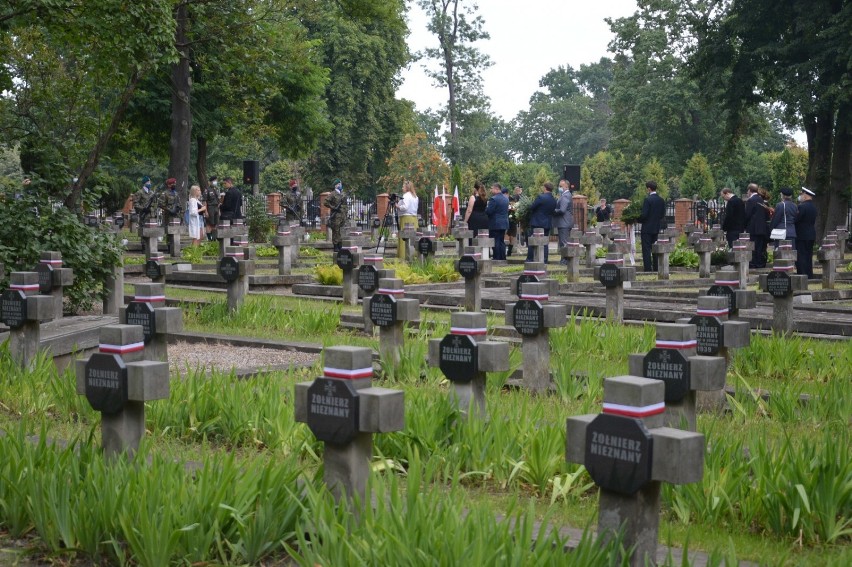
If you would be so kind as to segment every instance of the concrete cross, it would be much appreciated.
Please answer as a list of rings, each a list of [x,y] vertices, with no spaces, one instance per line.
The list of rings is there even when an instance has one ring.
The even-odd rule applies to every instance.
[[[39,291],[41,295],[50,295],[53,300],[53,312],[52,319],[60,319],[63,315],[63,293],[64,287],[70,287],[74,281],[73,269],[63,267],[62,253],[55,251],[46,251],[41,253],[40,260],[34,271],[39,273]]]
[[[794,261],[789,259],[775,259],[771,271],[767,274],[760,274],[759,279],[759,286],[761,290],[770,294],[773,300],[773,313],[772,330],[780,334],[789,335],[793,332],[795,322],[794,309],[794,296],[799,296],[799,301],[806,302],[805,297],[809,300],[807,275],[794,275],[795,268]]]
[[[243,302],[248,292],[249,286],[249,280],[248,276],[254,274],[256,251],[254,247],[243,247],[227,246],[224,251],[224,255],[220,260],[217,268],[217,272],[227,284],[227,299],[229,312],[236,311]]]
[[[32,365],[38,350],[40,339],[40,322],[54,319],[54,298],[48,295],[39,295],[39,272],[11,272],[10,277],[10,286],[0,297],[0,321],[10,328],[9,348],[12,359],[24,369]]]
[[[419,320],[419,301],[415,299],[405,299],[403,281],[397,278],[381,278],[379,282],[379,287],[369,300],[369,312],[372,323],[379,328],[379,348],[381,357],[384,362],[393,366],[397,366],[401,359],[404,342],[405,323]]]
[[[609,252],[606,256],[604,264],[594,267],[594,278],[604,285],[606,292],[606,312],[607,318],[617,321],[623,321],[624,313],[624,287],[630,287],[630,282],[635,281],[635,267],[624,267],[624,254],[620,252]]]
[[[119,311],[119,322],[128,325],[141,325],[143,329],[143,336],[145,344],[145,360],[168,362],[168,335],[183,331],[182,310],[177,307],[166,307],[165,285],[152,283],[150,284],[136,284],[134,299],[126,307],[122,307]]]
[[[463,277],[465,281],[465,293],[464,306],[466,311],[477,312],[481,310],[482,294],[482,274],[490,272],[491,260],[483,259],[480,253],[473,247],[466,247],[465,254],[458,259],[455,263],[455,268]]]

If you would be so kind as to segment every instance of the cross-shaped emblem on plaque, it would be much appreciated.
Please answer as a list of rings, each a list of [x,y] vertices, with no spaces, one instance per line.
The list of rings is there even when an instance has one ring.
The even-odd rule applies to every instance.
[[[336,392],[336,387],[334,383],[330,381],[326,383],[324,387],[326,395],[330,397],[334,397]]]
[[[663,351],[660,355],[660,361],[663,363],[669,363],[671,359],[671,355],[666,351]]]

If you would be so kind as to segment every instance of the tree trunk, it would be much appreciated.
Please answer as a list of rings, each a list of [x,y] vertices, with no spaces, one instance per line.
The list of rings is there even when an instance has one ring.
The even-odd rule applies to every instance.
[[[207,144],[205,136],[197,136],[196,141],[197,150],[196,161],[196,174],[198,182],[202,190],[207,190],[209,183],[209,179],[207,173]]]
[[[818,240],[821,240],[824,233],[826,215],[830,202],[831,163],[833,146],[834,113],[829,110],[805,117],[805,127],[808,145],[808,171],[806,177],[807,187],[817,193],[814,202],[821,213],[818,218],[816,228]]]
[[[820,215],[817,227],[817,234],[823,238],[827,232],[835,229],[840,225],[845,226],[849,207],[849,191],[852,186],[852,103],[840,104],[836,117],[836,125],[834,131],[834,140],[830,179],[830,190],[828,196],[828,203],[824,214]]]
[[[175,12],[176,24],[175,43],[179,56],[179,61],[172,67],[172,101],[169,175],[177,180],[177,189],[181,206],[188,200],[188,174],[190,162],[192,119],[190,103],[191,81],[189,46],[187,36],[187,31],[189,24],[187,3],[180,3]]]
[[[137,71],[130,78],[127,84],[106,130],[102,133],[77,176],[77,180],[73,185],[70,192],[64,200],[63,205],[67,208],[80,214],[81,197],[83,188],[98,165],[100,157],[115,132],[123,117],[142,74]]]

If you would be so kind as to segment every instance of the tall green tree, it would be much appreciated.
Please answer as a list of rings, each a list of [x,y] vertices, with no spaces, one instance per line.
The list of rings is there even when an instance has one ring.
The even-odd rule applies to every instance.
[[[816,202],[821,214],[818,220],[818,236],[822,237],[828,229],[844,222],[852,183],[852,56],[849,48],[852,31],[852,2],[845,0],[815,0],[807,2],[791,0],[736,0],[725,5],[725,9],[713,17],[696,23],[698,49],[695,58],[695,69],[705,83],[723,89],[729,129],[735,135],[741,135],[749,129],[748,112],[757,105],[765,103],[783,104],[785,122],[790,126],[803,128],[807,136],[809,164],[806,179],[807,186],[817,193]]]
[[[4,62],[0,76],[4,95],[0,101],[0,133],[4,144],[20,147],[22,165],[25,171],[41,176],[40,189],[63,201],[66,207],[78,212],[83,199],[83,190],[97,168],[121,122],[140,82],[147,76],[175,61],[172,0],[142,0],[130,3],[118,0],[95,0],[83,2],[64,0],[29,0],[18,2],[0,1],[0,54]]]
[[[705,156],[699,152],[691,157],[687,163],[680,180],[680,191],[682,196],[686,198],[691,198],[696,195],[701,199],[705,200],[714,198],[716,193],[715,182],[710,166]]]
[[[429,18],[428,30],[436,37],[438,45],[424,50],[419,56],[439,62],[437,68],[424,67],[436,86],[447,89],[447,104],[445,108],[445,121],[448,127],[448,137],[445,152],[453,165],[461,160],[459,141],[463,117],[470,112],[488,111],[488,99],[482,91],[481,72],[491,65],[491,60],[474,45],[479,41],[490,39],[489,34],[485,31],[483,18],[477,14],[478,6],[469,0],[418,0],[418,4],[426,13]]]

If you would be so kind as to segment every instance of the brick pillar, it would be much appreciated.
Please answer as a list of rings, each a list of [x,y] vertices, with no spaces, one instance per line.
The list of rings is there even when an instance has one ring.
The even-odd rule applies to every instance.
[[[281,194],[276,192],[277,193],[271,193],[266,196],[267,204],[267,213],[273,215],[279,215],[281,210],[280,206],[280,202]]]
[[[387,211],[389,197],[388,193],[377,194],[376,201],[377,205],[376,209],[376,213],[379,219],[383,219]]]
[[[621,215],[624,209],[630,204],[630,200],[626,199],[618,199],[613,202],[613,213],[612,220],[617,221],[621,219]]]
[[[585,232],[588,225],[588,197],[584,195],[576,194],[572,198],[572,203],[574,215],[574,228],[579,228]]]
[[[675,200],[675,227],[679,232],[683,231],[684,227],[692,221],[691,209],[693,201],[690,199],[683,198]]]
[[[321,222],[320,231],[325,232],[326,230],[328,218],[330,214],[330,210],[325,204],[330,192],[324,192],[320,194],[320,216]]]

